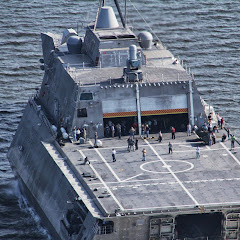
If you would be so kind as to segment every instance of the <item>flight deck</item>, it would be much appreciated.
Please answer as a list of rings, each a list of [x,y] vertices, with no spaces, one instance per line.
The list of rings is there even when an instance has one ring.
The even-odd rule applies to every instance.
[[[202,141],[197,138],[197,135],[187,136],[185,132],[180,132],[176,134],[176,139],[172,140],[170,133],[164,133],[162,143],[157,142],[157,135],[151,135],[149,139],[144,139],[134,136],[139,139],[137,150],[128,152],[127,141],[128,137],[116,138],[102,138],[103,147],[97,148],[93,147],[95,140],[90,140],[85,144],[68,143],[63,147],[65,152],[76,168],[83,177],[104,208],[110,215],[121,213],[136,214],[146,212],[155,212],[174,211],[192,208],[199,208],[202,212],[205,207],[215,208],[223,206],[240,205],[239,173],[240,163],[239,145],[235,146],[234,150],[230,150],[230,140],[221,143],[221,138],[222,130],[217,134],[217,143],[211,146],[205,145]],[[173,154],[168,154],[168,145],[170,141],[173,146]],[[146,161],[142,161],[142,151],[145,148],[147,152]],[[113,147],[116,151],[116,163],[112,159],[112,151]],[[196,158],[196,149],[198,145],[200,149],[200,158]],[[84,164],[84,159],[87,157],[90,163]]]

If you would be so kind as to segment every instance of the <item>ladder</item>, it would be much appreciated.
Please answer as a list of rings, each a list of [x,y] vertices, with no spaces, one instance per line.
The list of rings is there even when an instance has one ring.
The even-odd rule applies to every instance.
[[[236,213],[232,212],[233,213],[229,213],[226,215],[226,219],[224,225],[225,235],[224,239],[227,240],[238,240],[240,239],[239,236],[240,214],[240,213]]]

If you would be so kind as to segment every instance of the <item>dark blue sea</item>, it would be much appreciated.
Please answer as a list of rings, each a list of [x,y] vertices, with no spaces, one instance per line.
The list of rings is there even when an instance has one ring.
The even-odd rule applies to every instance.
[[[6,154],[21,117],[28,98],[34,94],[36,90],[41,84],[43,73],[40,69],[41,48],[40,33],[45,32],[61,33],[67,28],[73,28],[81,32],[82,26],[95,19],[98,1],[70,0],[41,0],[1,0],[0,17],[0,131],[0,239],[11,240],[50,239],[46,230],[41,227],[39,218],[21,195],[7,159]],[[224,117],[227,125],[236,136],[240,138],[239,120],[240,116],[240,96],[239,92],[240,80],[239,72],[240,66],[240,6],[239,1],[229,0],[208,1],[196,0],[132,0],[149,25],[165,45],[178,57],[184,62],[194,75],[196,83],[203,99],[210,103],[220,115]],[[143,29],[143,22],[140,16],[136,14],[128,0],[128,22],[139,29]],[[106,0],[106,4],[112,4],[112,0]],[[123,0],[118,0],[123,7]]]

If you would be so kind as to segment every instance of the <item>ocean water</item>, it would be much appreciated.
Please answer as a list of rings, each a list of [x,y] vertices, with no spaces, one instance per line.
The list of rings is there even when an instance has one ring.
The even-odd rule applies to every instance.
[[[33,0],[2,0],[0,11],[0,47],[1,51],[0,58],[0,183],[0,239],[9,240],[26,239],[50,239],[46,230],[41,227],[39,218],[31,207],[29,207],[19,191],[17,184],[6,156],[7,151],[22,115],[25,106],[28,99],[41,85],[43,73],[40,69],[41,47],[40,32],[47,32],[61,33],[67,28],[73,28],[82,33],[82,26],[95,19],[98,1],[90,1],[79,0],[71,1],[61,0],[43,1]],[[211,104],[220,115],[224,117],[226,124],[236,136],[240,138],[239,122],[240,112],[240,97],[239,90],[240,80],[239,73],[240,63],[239,59],[240,51],[240,6],[238,1],[228,0],[209,1],[193,0],[131,0],[135,5],[148,24],[145,28],[140,15],[135,12],[129,1],[127,15],[128,22],[139,29],[152,28],[156,34],[167,47],[176,57],[180,57],[193,74],[202,98]],[[112,0],[106,0],[106,3],[112,5]],[[123,0],[118,0],[123,7]]]

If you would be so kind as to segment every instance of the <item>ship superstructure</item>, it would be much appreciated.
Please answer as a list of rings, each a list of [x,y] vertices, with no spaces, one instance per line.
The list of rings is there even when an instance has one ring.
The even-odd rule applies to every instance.
[[[186,137],[185,131],[188,123],[199,128],[207,121],[206,109],[210,109],[200,97],[193,78],[182,66],[179,60],[147,31],[135,33],[126,25],[117,0],[115,1],[122,23],[118,22],[111,7],[101,6],[98,11],[96,21],[88,25],[84,36],[79,36],[75,30],[69,28],[61,35],[49,33],[41,33],[43,52],[42,68],[45,72],[41,88],[37,95],[30,99],[8,154],[13,169],[30,200],[44,220],[54,239],[90,239],[135,239],[139,240],[178,239],[225,239],[239,239],[239,194],[235,189],[235,184],[239,182],[237,171],[239,164],[238,156],[231,153],[225,143],[216,144],[215,150],[216,154],[212,156],[212,149],[204,146],[202,142],[196,140],[196,136]],[[175,142],[177,156],[170,155],[164,156],[169,143],[156,143],[156,138],[148,139],[141,137],[143,127],[151,124],[151,134],[157,134],[160,130],[167,133],[163,138],[172,141],[167,134],[173,126],[181,138]],[[128,152],[127,141],[132,125],[139,140],[138,151]],[[201,146],[205,152],[197,162],[195,158],[195,146]],[[121,135],[116,140],[117,128],[110,139],[111,127],[121,125]],[[74,134],[77,127],[86,133],[76,142]],[[112,166],[111,151],[116,148],[117,161]],[[148,161],[142,162],[142,149],[147,149]],[[227,155],[224,167],[217,161]],[[226,188],[231,189],[228,195]],[[230,169],[233,176],[229,176]]]

